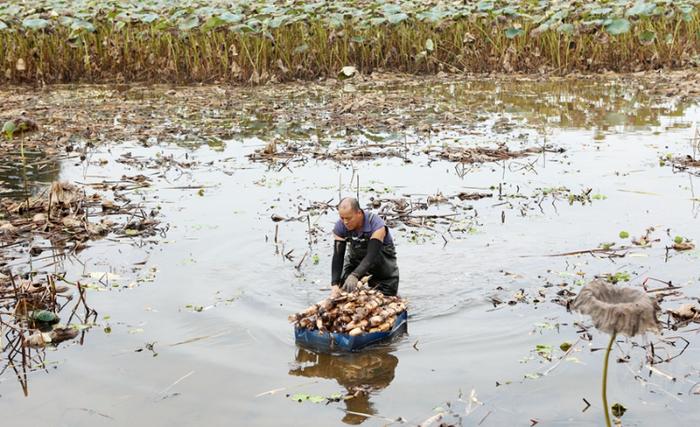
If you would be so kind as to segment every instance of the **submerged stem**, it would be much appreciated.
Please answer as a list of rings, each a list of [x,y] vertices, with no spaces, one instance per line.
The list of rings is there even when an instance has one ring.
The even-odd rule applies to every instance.
[[[23,139],[20,139],[20,152],[22,164],[22,169],[23,187],[26,204],[27,215],[29,215],[29,210],[30,204],[29,197],[26,171],[27,165],[24,148],[24,143]]]
[[[609,412],[609,407],[607,399],[607,379],[608,369],[609,355],[613,344],[616,338],[616,332],[611,335],[609,343],[606,350],[604,364],[603,372],[602,389],[602,397],[606,422],[606,427],[611,427],[611,424]]]

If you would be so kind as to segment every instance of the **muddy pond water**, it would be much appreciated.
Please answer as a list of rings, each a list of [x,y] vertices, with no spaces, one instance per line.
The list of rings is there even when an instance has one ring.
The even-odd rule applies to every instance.
[[[404,129],[364,133],[361,122],[352,134],[323,134],[322,123],[307,122],[282,128],[261,114],[208,145],[184,136],[156,141],[122,138],[90,147],[86,159],[62,159],[51,173],[31,174],[40,184],[57,178],[80,183],[119,180],[123,175],[145,174],[153,185],[133,193],[150,209],[159,206],[162,221],[170,226],[165,235],[144,240],[106,238],[48,268],[93,286],[88,291],[89,303],[100,314],[81,342],[45,350],[45,369],[34,369],[28,377],[29,396],[25,397],[11,368],[0,374],[0,407],[7,425],[96,426],[97,425],[367,426],[418,425],[442,412],[445,421],[462,425],[600,425],[604,424],[599,385],[606,335],[594,330],[589,319],[567,311],[560,303],[596,275],[639,289],[648,277],[680,286],[682,293],[664,298],[665,310],[700,297],[700,252],[666,250],[676,236],[700,239],[700,179],[696,171],[673,169],[669,157],[691,154],[700,109],[691,101],[652,99],[632,83],[491,81],[436,84],[428,89],[396,84],[375,89],[396,96],[418,90],[438,100],[430,114],[437,115],[457,104],[470,114],[441,118],[446,124],[421,133],[408,112]],[[331,240],[328,237],[337,216],[330,207],[343,195],[358,195],[363,206],[404,199],[413,205],[430,202],[428,209],[416,209],[409,224],[394,214],[391,231],[396,242],[401,278],[399,293],[409,301],[409,332],[397,341],[352,355],[326,355],[296,347],[287,317],[329,294]],[[619,338],[612,360],[608,396],[626,407],[622,425],[699,425],[700,352],[694,324],[658,336]],[[468,164],[434,155],[447,147],[553,148],[524,157]],[[392,143],[394,155],[338,160],[304,152],[311,145],[325,151]],[[0,160],[0,179],[5,198],[22,188],[19,171]],[[275,139],[279,151],[296,144],[290,155],[254,161],[248,157]],[[653,342],[663,358],[681,353],[684,338],[691,343],[677,358],[650,366],[642,346]],[[619,252],[548,256],[602,247],[607,242],[622,248]],[[643,249],[630,242],[653,226],[650,236],[660,240]],[[143,166],[146,160],[166,158],[195,167]],[[47,260],[10,263],[17,270],[42,269]],[[490,195],[477,200],[460,200],[455,194],[476,192]],[[166,97],[159,89],[139,89],[148,97]],[[76,96],[96,89],[69,88]],[[566,354],[559,346],[568,341],[574,348]],[[654,280],[647,280],[648,289],[665,286]]]

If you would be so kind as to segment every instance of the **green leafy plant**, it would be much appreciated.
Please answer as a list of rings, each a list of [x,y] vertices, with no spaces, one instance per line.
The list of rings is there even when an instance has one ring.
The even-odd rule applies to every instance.
[[[631,277],[629,273],[624,271],[622,272],[617,272],[611,275],[607,275],[607,281],[613,284],[615,284],[619,282],[627,282],[631,280]]]
[[[398,4],[376,0],[364,2],[280,2],[269,0],[222,1],[190,0],[147,2],[132,0],[110,0],[59,2],[48,0],[26,0],[0,9],[0,63],[10,64],[0,78],[12,82],[33,81],[39,74],[44,82],[99,80],[118,77],[166,81],[203,81],[222,80],[257,83],[268,81],[337,76],[342,68],[351,64],[362,74],[377,68],[417,73],[448,71],[537,71],[544,65],[560,72],[637,69],[684,65],[700,52],[700,13],[697,1],[683,0],[661,3],[632,0],[617,1],[613,8],[606,0],[545,2],[496,0],[483,2],[407,1]]]

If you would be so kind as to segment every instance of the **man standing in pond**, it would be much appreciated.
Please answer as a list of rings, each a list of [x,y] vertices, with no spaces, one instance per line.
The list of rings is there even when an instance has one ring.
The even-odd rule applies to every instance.
[[[332,262],[332,286],[342,286],[343,290],[350,292],[356,289],[359,280],[367,274],[371,274],[370,286],[380,291],[385,295],[392,296],[397,294],[399,282],[399,272],[393,240],[382,218],[375,214],[366,212],[361,209],[357,199],[349,197],[341,200],[338,206],[338,211],[340,218],[336,223],[333,231],[334,241],[334,250]],[[348,242],[350,243],[347,260],[344,258]]]

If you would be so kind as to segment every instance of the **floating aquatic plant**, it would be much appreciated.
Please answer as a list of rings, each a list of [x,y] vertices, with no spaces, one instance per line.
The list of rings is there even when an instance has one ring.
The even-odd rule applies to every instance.
[[[617,334],[621,334],[631,337],[648,332],[659,332],[657,314],[660,308],[655,299],[650,297],[640,290],[615,286],[599,280],[594,280],[583,287],[581,291],[571,304],[572,309],[583,314],[590,316],[595,327],[601,331],[611,334],[605,355],[602,384],[602,398],[605,411],[606,426],[611,426],[607,396],[607,379],[609,355]]]

